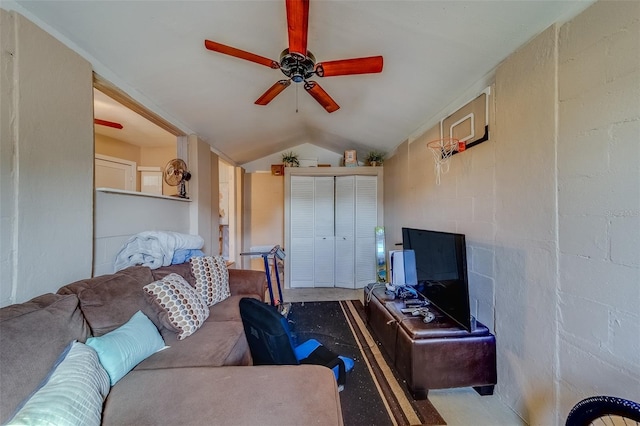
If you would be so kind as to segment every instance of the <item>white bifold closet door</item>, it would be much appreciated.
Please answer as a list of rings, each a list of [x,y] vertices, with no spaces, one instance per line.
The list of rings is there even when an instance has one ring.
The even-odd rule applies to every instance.
[[[318,177],[306,176],[292,176],[290,196],[290,250],[288,250],[288,260],[290,264],[290,284],[292,288],[309,287],[328,287],[361,288],[371,282],[375,282],[375,226],[377,226],[377,176],[322,176]]]
[[[355,176],[337,176],[335,184],[335,215],[336,254],[336,267],[335,286],[345,288],[355,288],[355,224],[356,220],[355,199]]]
[[[315,177],[314,194],[315,201],[314,206],[314,287],[334,287],[335,269],[335,258],[336,254],[335,245],[335,236],[334,221],[335,217],[334,202],[334,176],[327,177]]]
[[[306,176],[291,176],[290,199],[290,246],[287,250],[287,261],[290,266],[290,284],[291,288],[314,287],[314,206],[315,202],[314,189],[315,178]]]
[[[377,221],[377,176],[355,176],[355,216],[356,218],[354,226],[355,234],[355,259],[354,263],[355,271],[355,288],[364,288],[367,284],[376,282],[376,257],[375,228],[378,224]]]

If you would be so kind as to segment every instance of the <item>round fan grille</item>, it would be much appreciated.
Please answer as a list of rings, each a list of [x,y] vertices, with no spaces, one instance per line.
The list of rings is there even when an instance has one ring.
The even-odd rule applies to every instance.
[[[173,159],[168,162],[165,168],[164,174],[164,178],[166,183],[172,186],[177,186],[184,178],[185,172],[187,172],[187,167],[185,162],[181,159]]]
[[[189,181],[191,177],[191,173],[187,169],[186,163],[181,159],[177,158],[169,161],[165,167],[164,174],[164,179],[166,183],[172,186],[177,186],[179,187],[177,196],[183,198],[188,198],[186,192],[186,181]]]

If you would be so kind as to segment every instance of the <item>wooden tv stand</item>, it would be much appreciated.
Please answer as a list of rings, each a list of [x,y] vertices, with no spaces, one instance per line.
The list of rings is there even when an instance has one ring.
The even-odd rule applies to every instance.
[[[405,307],[404,300],[393,298],[385,293],[385,286],[370,284],[364,288],[365,311],[368,323],[400,375],[406,381],[410,391],[415,399],[426,399],[429,389],[439,389],[471,386],[481,395],[491,395],[497,382],[495,337],[487,327],[478,322],[471,333],[463,329],[431,305],[427,306],[437,316],[431,323],[424,323],[422,317],[400,312]]]

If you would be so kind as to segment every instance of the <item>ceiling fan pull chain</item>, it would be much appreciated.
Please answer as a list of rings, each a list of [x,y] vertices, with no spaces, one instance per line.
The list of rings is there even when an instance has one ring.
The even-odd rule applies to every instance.
[[[298,85],[295,86],[296,90],[296,96],[295,94],[296,102],[296,113],[298,113]]]

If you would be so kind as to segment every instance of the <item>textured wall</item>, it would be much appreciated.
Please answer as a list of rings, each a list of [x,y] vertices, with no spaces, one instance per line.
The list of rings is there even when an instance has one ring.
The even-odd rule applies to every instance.
[[[496,331],[498,335],[498,371],[500,393],[507,404],[532,424],[554,424],[555,397],[554,374],[555,368],[557,261],[555,132],[556,76],[556,27],[553,26],[513,54],[498,69],[496,75],[496,179],[496,229],[495,252],[496,287]]]
[[[497,69],[492,94],[495,110],[490,116],[490,140],[453,157],[449,173],[442,175],[441,185],[435,185],[434,164],[424,144],[439,136],[434,127],[409,143],[402,143],[385,165],[385,223],[388,245],[400,241],[399,227],[408,226],[466,233],[472,312],[496,331],[498,347],[498,396],[531,425],[563,424],[570,407],[588,394],[615,394],[638,400],[640,393],[640,50],[640,2],[600,1],[561,27],[552,26],[508,57]]]
[[[212,174],[212,157],[217,155],[211,152],[211,147],[194,135],[188,135],[188,158],[186,162],[192,175],[191,179],[187,185],[187,194],[193,202],[190,205],[190,233],[200,235],[205,241],[203,250],[206,254],[217,253],[218,249],[218,228],[219,224],[218,207],[218,198],[212,198],[212,188],[219,188],[219,177],[217,169]]]
[[[441,183],[437,186],[433,156],[426,146],[429,141],[440,138],[439,126],[435,126],[411,142],[406,142],[399,146],[392,157],[386,161],[384,167],[386,176],[384,184],[385,232],[387,250],[398,248],[397,244],[402,242],[401,227],[408,227],[462,233],[466,235],[471,309],[473,315],[490,328],[494,330],[494,238],[495,230],[494,207],[494,176],[495,152],[493,138],[451,158],[449,172],[441,174]],[[490,122],[490,129],[494,127]]]
[[[14,230],[17,218],[15,212],[17,183],[16,178],[15,145],[14,108],[14,62],[15,48],[14,15],[0,8],[0,52],[4,52],[0,56],[0,170],[1,174],[0,185],[0,277],[0,306],[11,304],[13,300],[14,282],[14,264],[15,248],[13,242]]]
[[[10,68],[13,75],[10,100],[5,99],[5,87],[3,83],[2,125],[9,123],[10,128],[3,131],[2,145],[3,149],[2,178],[12,185],[7,192],[3,186],[2,205],[7,201],[13,208],[6,216],[3,209],[2,250],[2,303],[21,302],[40,294],[52,291],[67,283],[90,275],[93,249],[93,144],[92,69],[89,63],[17,13],[3,11],[2,27],[14,30],[8,47],[3,37],[3,72]],[[5,148],[10,154],[10,162],[4,159]],[[11,288],[11,298],[7,299],[7,288]],[[5,252],[12,256],[6,264]],[[5,275],[5,268],[12,271]]]
[[[94,276],[113,273],[113,269],[115,257],[125,242],[134,234],[145,231],[173,231],[183,233],[190,233],[189,224],[189,210],[192,203],[187,201],[97,191],[95,201],[95,233]]]
[[[559,36],[558,101],[558,164],[560,301],[559,368],[561,415],[565,415],[579,397],[597,394],[611,394],[640,401],[640,2],[598,2],[561,28]]]
[[[244,250],[249,251],[251,247],[266,245],[272,246],[277,244],[284,247],[284,176],[274,176],[269,173],[252,173],[246,175],[246,181],[250,186],[250,190],[245,196],[249,198],[245,204],[245,213],[250,216],[250,227],[246,231],[248,240]],[[260,258],[250,260],[251,269],[264,270],[263,260]]]

